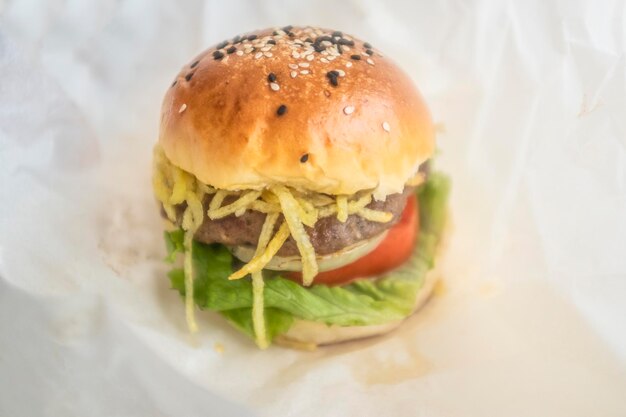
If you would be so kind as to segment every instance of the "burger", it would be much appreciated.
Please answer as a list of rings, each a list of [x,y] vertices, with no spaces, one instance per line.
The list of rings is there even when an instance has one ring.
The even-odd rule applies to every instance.
[[[171,286],[183,295],[187,324],[191,331],[197,331],[196,309],[215,311],[264,348],[274,342],[296,347],[307,348],[382,334],[396,327],[427,299],[436,281],[435,259],[444,229],[448,179],[433,170],[430,161],[435,149],[435,130],[426,104],[408,76],[371,44],[339,31],[308,27],[286,26],[238,35],[203,52],[182,68],[166,93],[162,106],[159,139],[154,151],[153,188],[166,224],[165,237]]]

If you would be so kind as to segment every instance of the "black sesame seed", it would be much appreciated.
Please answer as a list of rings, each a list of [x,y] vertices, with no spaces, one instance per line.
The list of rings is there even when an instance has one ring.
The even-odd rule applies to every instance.
[[[320,53],[326,49],[325,47],[317,43],[313,45],[314,49],[316,52]]]
[[[193,72],[189,73],[185,76],[186,81],[190,81],[191,77],[192,78],[194,74]]]
[[[337,43],[340,45],[350,46],[354,46],[354,41],[349,40],[342,38],[337,41]]]
[[[354,60],[360,60],[361,58],[361,56],[359,55],[353,54],[355,55],[351,55],[350,58]]]
[[[230,43],[226,40],[222,42],[216,46],[216,49],[221,49],[227,46]]]
[[[341,45],[337,44],[336,47],[337,50],[339,54],[342,54],[343,52],[343,47],[342,49]]]
[[[370,49],[372,48],[372,45],[370,43],[366,42],[364,42],[363,45],[365,48]]]
[[[220,51],[214,51],[213,54],[212,54],[215,60],[219,60],[223,58],[224,56],[224,54]]]
[[[340,31],[334,31],[332,34],[332,36],[339,37],[343,36],[342,32]]]
[[[257,35],[253,34],[251,35],[250,35],[246,38],[250,41],[255,40],[257,37]]]
[[[277,78],[275,74],[273,73],[269,73],[267,78],[269,82],[275,82]]]
[[[331,84],[332,85],[336,87],[337,85],[338,87],[338,78],[339,74],[337,71],[333,70],[327,72],[326,76]]]
[[[374,54],[373,50],[369,49],[368,48],[365,52],[366,54],[371,56],[372,55]]]
[[[172,84],[171,83],[171,87],[173,87],[177,84],[177,80],[174,80]]]
[[[295,37],[295,33],[291,32],[287,32],[287,34],[290,38],[294,38]]]
[[[236,44],[240,43],[242,39],[240,35],[236,35],[232,40],[232,43]]]
[[[313,39],[309,37],[308,36],[305,40],[306,43],[314,43]]]
[[[276,41],[272,39],[271,39],[266,42],[267,44],[276,45]]]
[[[292,28],[293,30],[293,26],[291,25],[287,25],[282,28],[283,31],[287,32],[291,31]]]
[[[319,44],[320,43],[324,41],[328,41],[332,43],[334,43],[337,41],[332,38],[333,37],[327,36],[320,36],[315,39],[315,43]]]
[[[287,110],[287,106],[283,104],[279,106],[277,110],[277,115],[280,116],[281,116],[286,113]]]
[[[306,163],[308,161],[309,155],[310,154],[307,153],[303,154],[300,158],[300,162],[302,163]]]
[[[194,68],[199,64],[199,60],[198,60],[194,62],[190,65],[190,68]]]
[[[229,47],[226,51],[228,53],[226,54],[231,54],[235,52],[238,49],[234,46]]]

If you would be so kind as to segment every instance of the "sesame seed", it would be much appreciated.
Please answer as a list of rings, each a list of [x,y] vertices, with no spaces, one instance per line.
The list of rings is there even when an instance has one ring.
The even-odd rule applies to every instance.
[[[313,61],[314,57],[313,55],[309,55],[306,57],[307,61]]]
[[[219,60],[223,58],[224,56],[224,54],[220,51],[214,51],[213,54],[212,54],[215,60]]]
[[[347,68],[348,66],[348,68],[352,66],[352,62],[349,61],[345,64]]]
[[[350,56],[351,59],[356,60],[360,60],[361,58],[361,56],[359,55],[354,54]]]
[[[339,39],[337,43],[340,45],[347,46],[354,46],[354,41],[345,39],[346,38],[341,38],[343,39]]]
[[[294,64],[292,63],[288,65],[290,69],[297,69],[299,68],[297,64]]]
[[[338,69],[336,70],[340,77],[344,77],[345,76],[345,72],[343,71],[344,70]]]
[[[276,41],[272,39],[271,39],[267,41],[267,44],[274,45],[276,45]]]
[[[277,110],[277,115],[280,116],[281,116],[286,113],[287,110],[287,106],[283,104],[279,106]]]
[[[298,64],[301,67],[307,68],[311,65],[310,64],[306,62],[302,62]]]
[[[336,59],[337,57],[334,55],[330,55],[332,56],[328,56],[327,60],[330,61],[332,61]]]
[[[370,43],[366,42],[364,42],[363,45],[366,49],[371,49],[372,47],[372,45]]]
[[[185,111],[187,107],[187,105],[186,104],[182,104],[180,108],[179,109],[179,114]]]
[[[240,50],[239,49],[236,53],[237,56],[242,56],[244,55],[244,51]]]
[[[298,72],[296,71],[291,71],[290,76],[292,77],[290,78],[295,78],[298,74]]]
[[[198,60],[194,62],[190,65],[190,68],[193,68],[197,66],[198,65],[200,61]]]
[[[353,113],[355,109],[355,107],[353,106],[346,106],[345,108],[344,106],[343,112],[347,115],[349,115]]]
[[[374,61],[370,58],[368,58],[366,62],[371,65],[374,65]]]
[[[327,97],[330,97],[331,96],[331,92],[329,90],[325,89],[324,91],[324,95]]]
[[[270,88],[274,91],[278,91],[280,88],[279,84],[278,84],[275,82],[271,82],[270,84]]]
[[[288,25],[283,27],[282,26],[282,30],[286,32],[292,31],[293,27],[292,25]]]
[[[246,47],[244,51],[246,54],[250,53],[254,51],[254,48],[252,47]]]
[[[298,52],[294,51],[292,53],[292,57],[296,59],[300,58],[300,54]]]
[[[277,78],[275,74],[273,73],[269,73],[267,78],[269,82],[275,82]]]
[[[236,44],[241,42],[242,39],[240,35],[236,35],[232,40],[232,43]]]
[[[188,73],[185,77],[186,81],[188,81],[188,83],[194,74],[193,72],[190,73]]]
[[[337,71],[332,70],[328,72],[327,73],[326,75],[329,80],[330,84],[336,87],[337,85],[338,87],[338,82],[337,78],[339,74],[338,73]]]
[[[390,127],[389,123],[385,121],[385,122],[382,123],[382,127],[386,132],[390,132]]]
[[[263,56],[263,52],[257,52],[254,57],[256,59],[258,59],[262,57]]]
[[[253,40],[257,39],[258,36],[254,34],[250,35],[246,38],[250,41],[254,41]]]
[[[238,49],[234,46],[229,47],[226,51],[228,53],[226,54],[231,54],[235,52]]]
[[[340,31],[334,31],[332,34],[332,36],[339,37],[343,36],[343,33]]]
[[[374,54],[373,50],[369,49],[368,48],[365,52],[366,54],[371,56],[372,55]]]
[[[272,47],[270,46],[266,46],[264,47],[263,48],[262,46],[261,51],[265,52],[270,51]]]
[[[300,158],[300,162],[302,163],[306,163],[307,162],[309,158],[309,154],[307,153],[303,154]]]
[[[270,58],[274,55],[270,52],[265,52],[264,55],[265,57]]]
[[[305,75],[307,75],[311,72],[308,70],[302,70],[301,69],[300,74]]]
[[[174,80],[171,85],[171,87],[173,87],[177,84],[177,80]]]
[[[324,58],[322,58],[319,60],[323,63],[329,63],[328,59]]]
[[[216,46],[216,49],[221,49],[225,47],[230,43],[226,40],[222,42]]]

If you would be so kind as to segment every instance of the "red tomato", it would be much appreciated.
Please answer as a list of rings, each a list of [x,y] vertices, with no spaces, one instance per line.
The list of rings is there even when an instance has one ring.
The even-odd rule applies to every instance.
[[[413,250],[419,229],[418,205],[415,197],[410,197],[399,222],[390,229],[382,242],[370,253],[354,262],[339,268],[319,273],[314,279],[314,283],[330,285],[343,285],[355,279],[379,275],[397,267],[407,261]],[[301,276],[300,272],[293,272],[288,277],[301,282]]]

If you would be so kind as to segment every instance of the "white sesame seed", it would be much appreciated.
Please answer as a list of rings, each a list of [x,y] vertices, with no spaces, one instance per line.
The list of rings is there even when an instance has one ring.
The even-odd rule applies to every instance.
[[[270,52],[265,52],[264,55],[265,57],[270,58],[274,55]]]
[[[300,58],[300,54],[298,52],[294,51],[292,53],[292,57],[296,59]]]
[[[319,60],[323,63],[329,63],[328,59],[324,58],[322,58]]]
[[[345,76],[345,72],[343,70],[339,69],[335,70],[337,71],[340,77],[344,77]]]
[[[369,57],[366,61],[368,64],[373,65],[374,65],[374,61],[370,58]]]
[[[271,84],[270,82],[270,87],[273,91],[277,91],[281,88],[280,87],[277,83],[273,82]]]
[[[310,64],[306,62],[300,62],[298,65],[301,67],[307,68],[307,66],[308,68]]]
[[[246,47],[244,51],[247,54],[252,52],[253,50],[253,48],[251,47]]]
[[[240,56],[244,55],[244,51],[240,50],[238,50],[237,52],[236,50],[236,55],[239,56]]]
[[[390,132],[390,127],[389,123],[385,121],[385,122],[382,123],[382,127],[386,132]]]
[[[265,47],[261,48],[261,51],[266,52],[271,50],[271,46],[263,46]]]
[[[348,68],[352,66],[352,62],[349,61],[345,64],[347,68],[348,66]]]
[[[309,55],[306,57],[307,61],[313,61],[314,59],[314,55]]]
[[[182,104],[180,108],[179,109],[179,113],[181,113],[185,111],[187,107],[187,105],[186,104]]]
[[[263,53],[261,52],[257,52],[254,57],[256,59],[258,59],[262,57],[263,55]]]
[[[297,71],[291,71],[290,76],[291,74],[291,78],[296,78],[297,74],[298,75]]]
[[[311,72],[308,70],[302,70],[301,69],[300,74],[305,75],[309,74]]]
[[[290,69],[298,70],[297,69],[299,68],[297,64],[292,64],[294,63],[288,65]]]
[[[328,61],[332,61],[336,59],[338,57],[334,55],[331,55],[327,57]]]
[[[355,107],[353,106],[346,106],[345,108],[344,106],[343,112],[347,115],[349,115],[353,113],[355,109]]]
[[[323,41],[322,40],[321,45],[322,45],[326,47],[328,47],[332,45],[333,44],[329,41],[325,41],[327,40]]]

